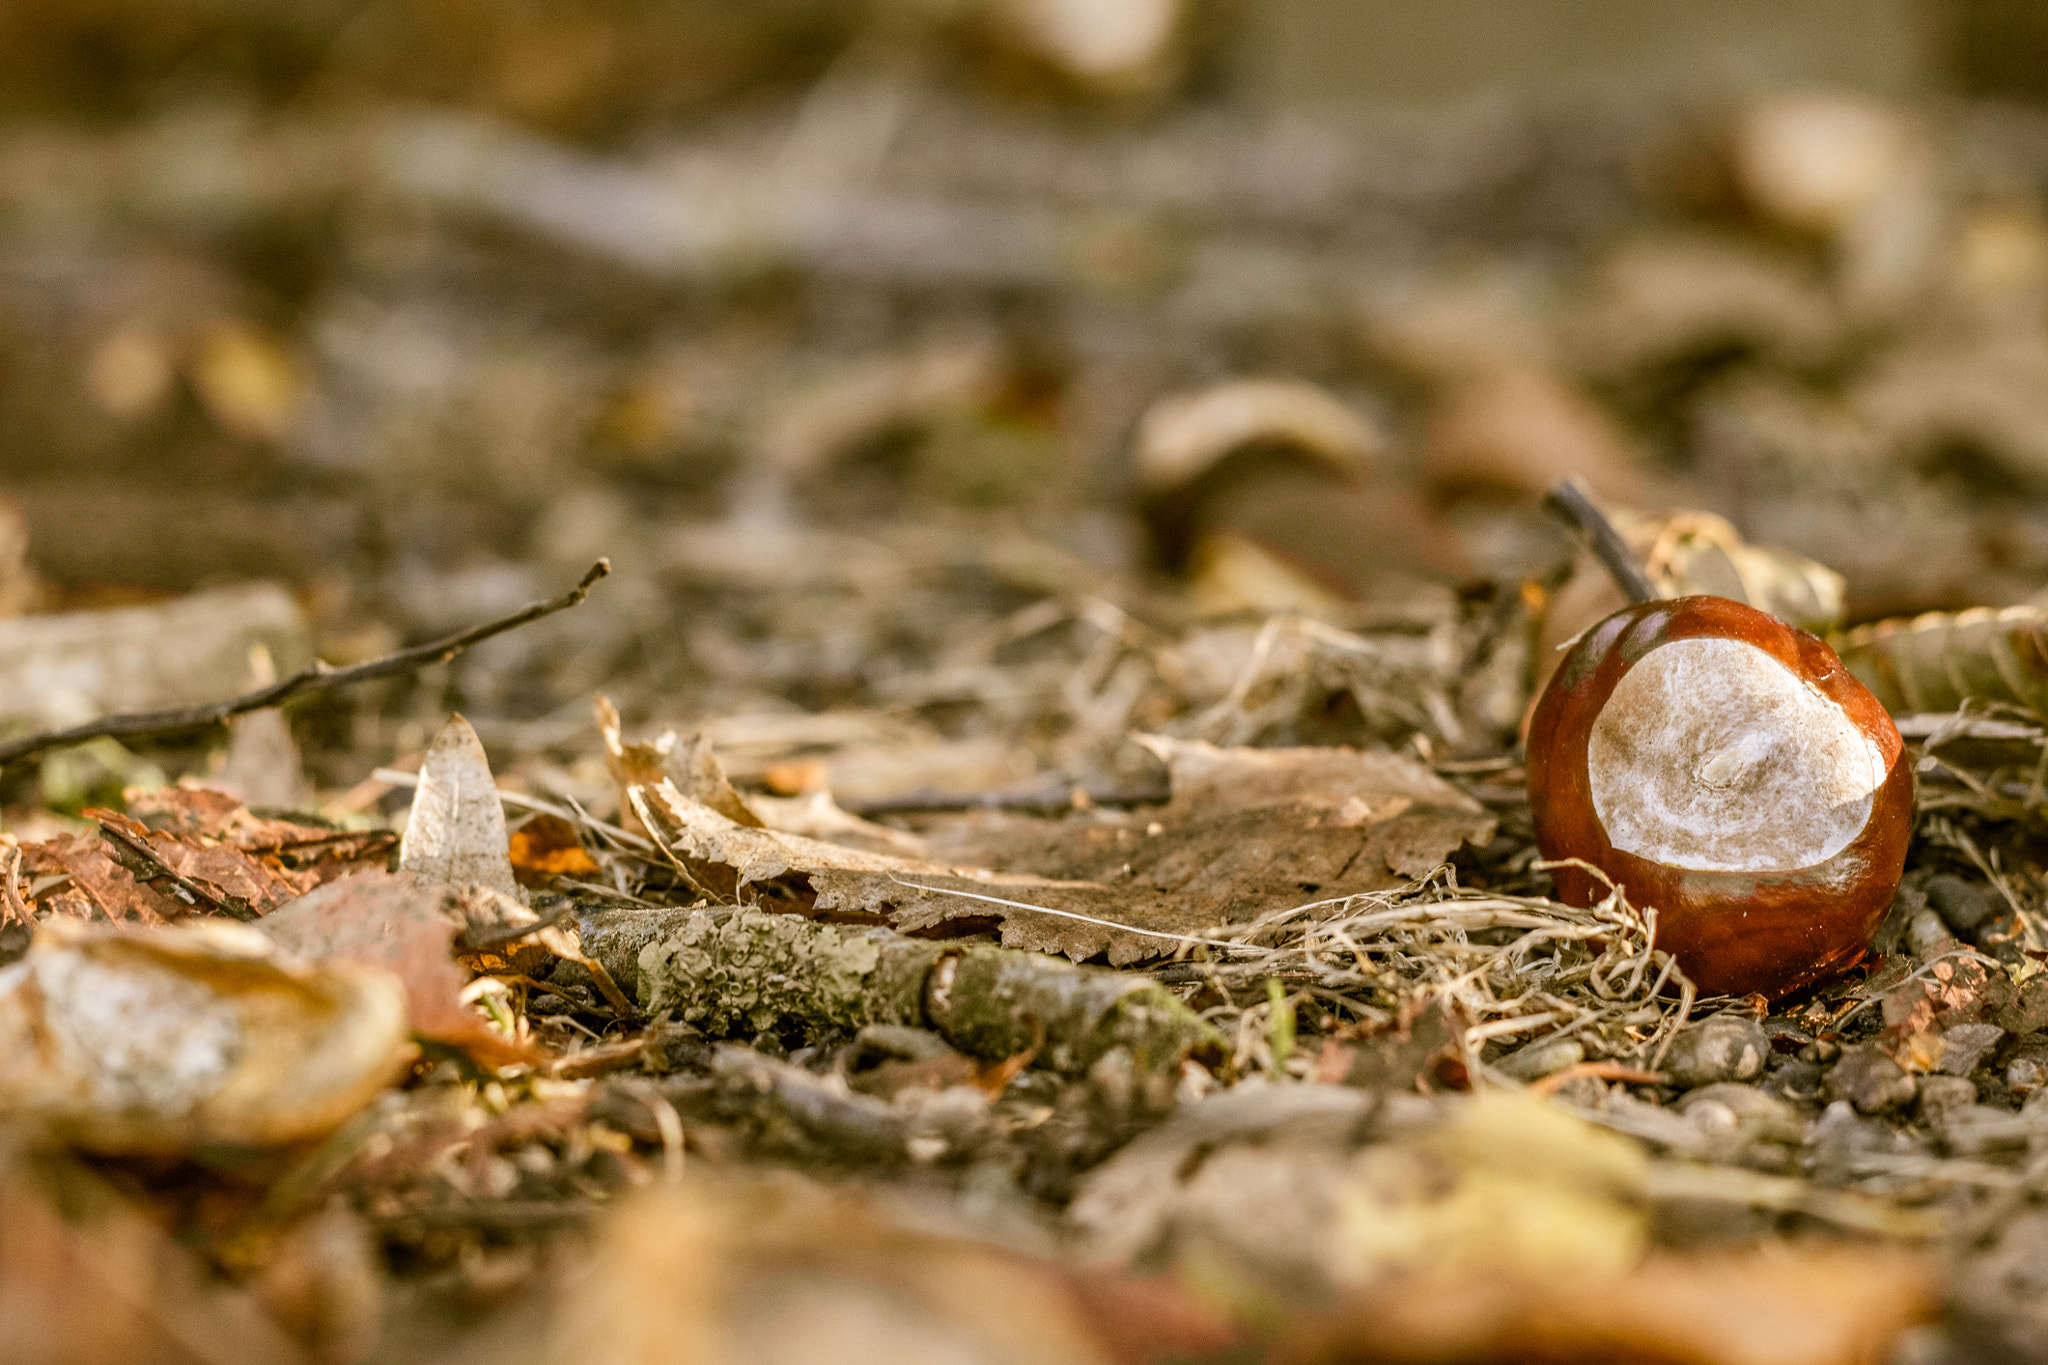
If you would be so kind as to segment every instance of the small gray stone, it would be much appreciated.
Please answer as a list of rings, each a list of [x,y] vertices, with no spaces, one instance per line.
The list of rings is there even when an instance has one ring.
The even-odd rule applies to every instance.
[[[1771,1048],[1761,1025],[1731,1013],[1713,1016],[1676,1034],[1663,1065],[1675,1085],[1690,1088],[1722,1082],[1747,1081],[1762,1073]]]
[[[1969,937],[1973,931],[1997,914],[2000,909],[1987,888],[1950,874],[1942,874],[1930,878],[1924,888],[1928,904],[1960,939]]]
[[[1908,923],[1906,938],[1908,945],[1915,956],[1924,962],[1951,950],[1956,946],[1956,940],[1945,922],[1931,909],[1922,909],[1915,914]]]
[[[1707,1128],[1730,1126],[1752,1141],[1797,1143],[1803,1140],[1807,1122],[1792,1104],[1755,1086],[1737,1083],[1715,1083],[1691,1091],[1676,1101],[1676,1110],[1693,1122]]]
[[[1824,1091],[1831,1100],[1846,1100],[1864,1115],[1887,1112],[1913,1101],[1917,1092],[1916,1080],[1874,1043],[1861,1043],[1845,1049],[1840,1059],[1827,1075]]]
[[[1584,1044],[1575,1038],[1530,1044],[1501,1059],[1496,1068],[1516,1080],[1535,1081],[1583,1061],[1585,1054]]]
[[[1942,1033],[1942,1051],[1939,1069],[1949,1076],[1966,1077],[1973,1071],[1984,1057],[2004,1037],[2004,1030],[1996,1025],[1985,1023],[1965,1023],[1951,1026]]]
[[[1966,1078],[1951,1076],[1929,1076],[1921,1079],[1918,1085],[1918,1113],[1922,1122],[1930,1126],[1938,1127],[1950,1113],[1976,1104],[1977,1094],[1975,1085]]]
[[[2025,1115],[1988,1106],[1967,1104],[1945,1112],[1937,1128],[1938,1134],[1947,1150],[1956,1157],[1973,1157],[1995,1152],[2025,1150],[2033,1136],[2041,1130]]]
[[[1816,1062],[1792,1060],[1777,1068],[1766,1083],[1770,1092],[1782,1098],[1802,1103],[1808,1103],[1819,1099],[1824,1079],[1824,1069]]]
[[[2008,1087],[2022,1097],[2028,1096],[2048,1082],[2048,1053],[2027,1050],[2008,1060],[2003,1077]]]

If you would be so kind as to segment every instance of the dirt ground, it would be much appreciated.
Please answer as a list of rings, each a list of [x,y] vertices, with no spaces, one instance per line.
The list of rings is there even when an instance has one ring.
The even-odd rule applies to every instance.
[[[0,16],[0,1300],[12,1357],[28,1361],[1242,1362],[1963,1362],[2036,1359],[2048,1347],[2048,205],[2048,111],[2020,101],[1879,99],[1790,87],[1673,103],[1513,99],[1330,124],[1229,99],[1239,9],[1222,3],[700,4],[182,6],[66,0]],[[1543,495],[1569,475],[1604,509],[1659,594],[1734,597],[1825,639],[1895,720],[1915,789],[1903,880],[1854,965],[1787,995],[1707,995],[1626,895],[1567,905],[1535,842],[1525,725],[1565,648],[1627,599]]]

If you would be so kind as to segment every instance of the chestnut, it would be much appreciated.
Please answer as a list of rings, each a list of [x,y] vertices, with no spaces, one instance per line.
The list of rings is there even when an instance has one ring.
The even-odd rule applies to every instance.
[[[1632,903],[1656,909],[1657,939],[1703,993],[1779,996],[1838,974],[1857,962],[1897,891],[1913,823],[1913,780],[1899,733],[1884,709],[1822,641],[1752,607],[1717,596],[1641,602],[1606,617],[1572,645],[1534,710],[1528,741],[1528,787],[1538,847],[1546,859],[1581,859],[1623,887]],[[1564,866],[1553,872],[1560,900],[1587,906],[1607,893],[1596,875]]]

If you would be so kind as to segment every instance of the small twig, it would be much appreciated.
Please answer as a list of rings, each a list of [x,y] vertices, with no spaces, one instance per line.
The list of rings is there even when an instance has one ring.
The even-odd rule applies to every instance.
[[[477,643],[582,603],[593,584],[610,573],[609,560],[599,559],[572,590],[552,600],[535,602],[512,614],[427,643],[341,669],[318,660],[284,680],[231,699],[193,707],[116,714],[73,727],[36,733],[0,746],[0,766],[55,748],[78,744],[100,737],[127,738],[192,729],[222,722],[238,715],[275,706],[299,695],[404,674],[447,661]]]
[[[1574,475],[1560,480],[1544,495],[1545,508],[1570,524],[1584,536],[1590,548],[1631,603],[1642,603],[1657,600],[1661,595],[1632,550],[1609,519],[1592,501],[1582,481]]]
[[[195,910],[204,910],[246,921],[253,921],[257,916],[253,908],[236,898],[219,896],[169,866],[145,840],[123,827],[120,814],[102,809],[91,809],[82,813],[99,823],[102,836],[111,846],[112,857],[143,884],[169,883],[168,894]]]
[[[458,946],[464,952],[482,952],[502,947],[533,935],[545,929],[557,926],[573,916],[576,907],[572,901],[565,901],[536,920],[521,924],[503,925],[486,930],[468,929],[458,936]]]
[[[1573,1080],[1589,1077],[1601,1080],[1619,1081],[1627,1084],[1656,1085],[1669,1083],[1670,1077],[1661,1071],[1641,1069],[1609,1061],[1589,1061],[1570,1065],[1533,1082],[1528,1088],[1531,1093],[1546,1097]]]

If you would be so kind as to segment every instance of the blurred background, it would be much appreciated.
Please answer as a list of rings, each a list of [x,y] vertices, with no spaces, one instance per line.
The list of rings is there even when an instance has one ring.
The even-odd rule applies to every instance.
[[[25,614],[138,603],[247,579],[284,584],[327,658],[355,660],[557,592],[600,553],[619,569],[588,606],[413,682],[321,705],[298,718],[317,780],[345,787],[461,704],[498,753],[587,742],[589,691],[610,688],[631,717],[802,716],[854,707],[916,723],[951,758],[867,789],[1002,786],[1044,770],[1114,782],[1149,683],[1102,672],[1055,720],[948,661],[1086,660],[1108,612],[1128,631],[1290,611],[1351,627],[1414,631],[1539,612],[1571,551],[1532,494],[1576,472],[1615,507],[1715,513],[1714,534],[1784,548],[1843,576],[1818,624],[2030,599],[2048,578],[2048,10],[2016,0],[1437,0],[17,0],[0,7],[0,492],[0,607]],[[1435,730],[1452,749],[1509,743],[1527,678]],[[979,726],[1029,738],[1032,760],[962,751]],[[1324,737],[1371,737],[1371,718],[1345,714]]]

